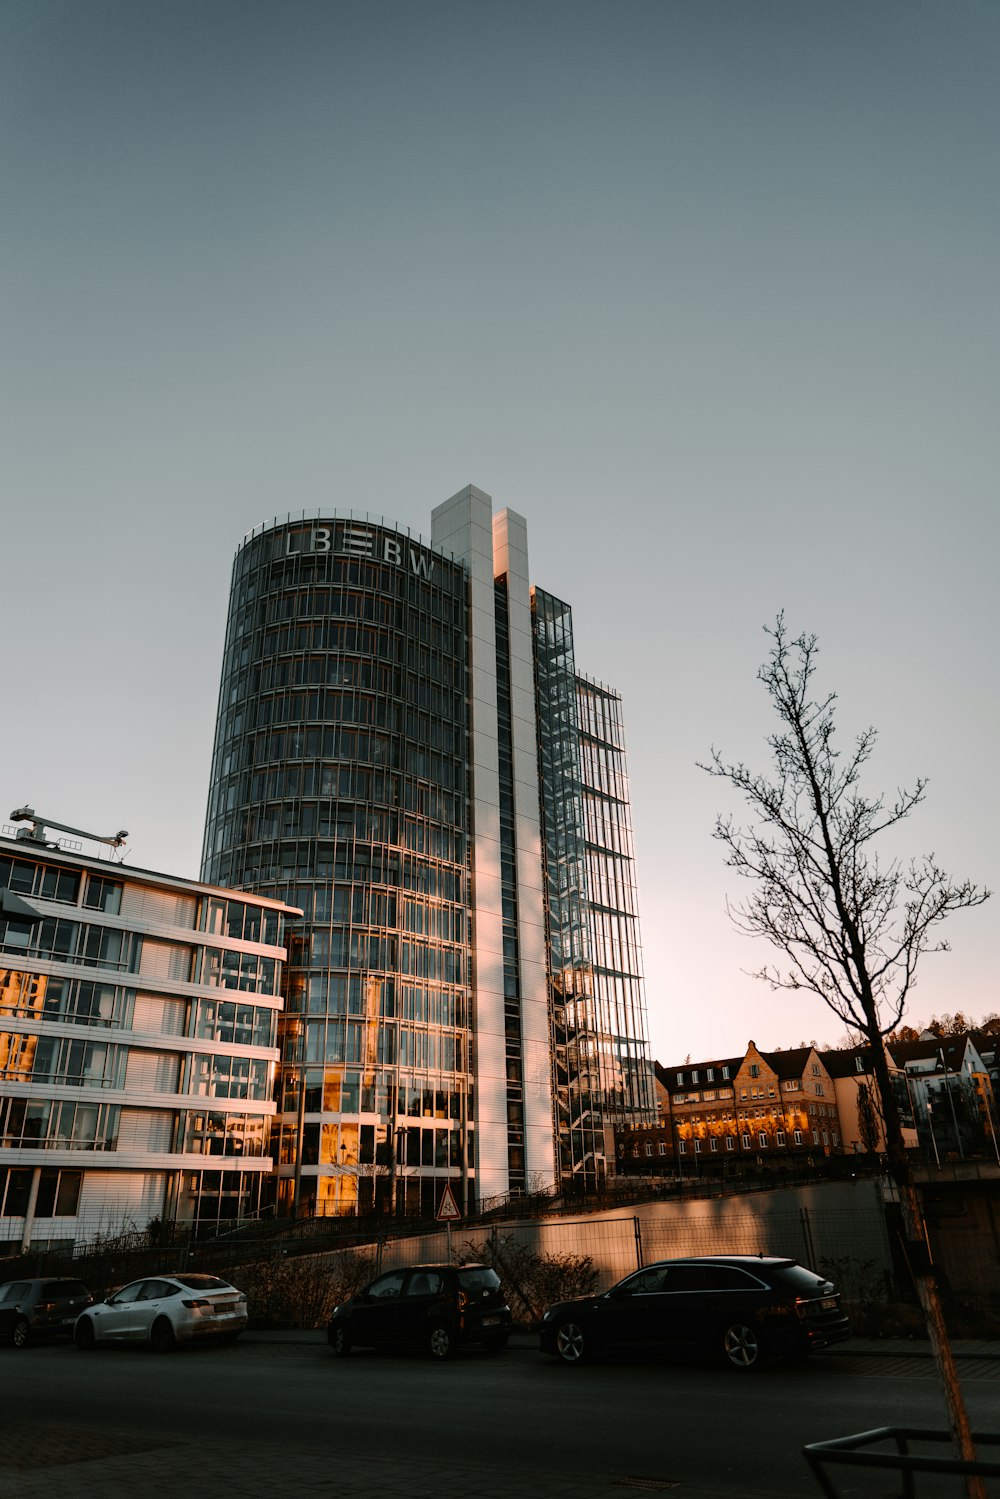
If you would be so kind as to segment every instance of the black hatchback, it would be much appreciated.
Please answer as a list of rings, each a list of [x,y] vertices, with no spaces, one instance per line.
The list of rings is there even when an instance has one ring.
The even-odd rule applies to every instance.
[[[494,1352],[505,1348],[512,1321],[499,1278],[492,1268],[479,1264],[428,1264],[387,1271],[355,1296],[333,1308],[326,1335],[335,1354],[344,1358],[354,1346],[420,1348],[437,1360],[447,1359],[462,1345],[477,1343]]]
[[[662,1261],[645,1267],[600,1296],[583,1298],[553,1306],[544,1313],[540,1334],[541,1350],[572,1366],[604,1353],[667,1353],[719,1357],[736,1370],[751,1371],[772,1355],[798,1357],[849,1337],[850,1327],[835,1285],[791,1259],[759,1256],[712,1256]]]
[[[35,1339],[56,1336],[72,1337],[75,1322],[79,1314],[93,1303],[93,1297],[81,1280],[49,1278],[13,1281],[0,1286],[0,1339],[13,1343],[15,1348],[22,1348]]]

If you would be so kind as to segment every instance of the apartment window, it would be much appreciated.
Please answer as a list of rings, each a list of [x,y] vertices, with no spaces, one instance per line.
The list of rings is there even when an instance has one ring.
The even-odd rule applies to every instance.
[[[751,1136],[747,1133],[741,1134],[741,1142],[744,1149],[749,1151],[751,1142]]]
[[[710,1083],[714,1081],[714,1068],[708,1068],[706,1072],[706,1081]]]
[[[855,1065],[857,1073],[863,1073],[865,1070],[865,1066],[863,1057],[859,1055],[855,1055]]]
[[[729,1080],[730,1076],[730,1068],[727,1066],[722,1066],[722,1076],[724,1080]]]
[[[704,1090],[703,1097],[706,1102],[714,1101],[716,1097],[716,1092],[713,1090]]]
[[[819,1130],[814,1128],[812,1131],[812,1139],[814,1146],[819,1144]]]
[[[718,1149],[718,1138],[712,1135],[709,1142],[711,1153],[717,1153]]]
[[[751,1064],[749,1070],[750,1077],[757,1078],[760,1074],[760,1069],[758,1064]]]
[[[678,1142],[678,1152],[681,1156],[686,1154],[686,1143],[682,1138]]]
[[[758,1133],[758,1140],[761,1150],[767,1146],[768,1140],[766,1133],[762,1131]]]
[[[776,1144],[780,1147],[784,1147],[786,1144],[786,1137],[785,1132],[780,1130],[776,1132]]]
[[[681,1071],[676,1074],[676,1083],[678,1087],[683,1086],[684,1082],[684,1075]]]
[[[741,1099],[747,1099],[748,1095],[748,1090],[744,1087],[740,1089],[740,1093]]]
[[[735,1137],[732,1135],[726,1135],[726,1147],[727,1151],[733,1151],[735,1148]]]
[[[652,1157],[653,1151],[652,1142],[647,1141],[645,1145],[645,1153],[647,1157]]]
[[[824,1085],[820,1082],[815,1083],[815,1092],[817,1096],[824,1096]]]
[[[659,1154],[663,1157],[666,1153],[666,1145],[664,1141],[659,1141]]]
[[[818,1063],[813,1063],[811,1069],[812,1076],[816,1077],[820,1076],[820,1067]]]
[[[699,1081],[699,1075],[698,1070],[693,1070],[691,1074],[691,1083],[696,1085]]]
[[[694,1142],[694,1150],[696,1154],[700,1154],[702,1149],[702,1142],[700,1139],[696,1138]]]
[[[793,1133],[793,1143],[800,1146],[803,1142],[802,1134],[801,1130],[796,1129]]]

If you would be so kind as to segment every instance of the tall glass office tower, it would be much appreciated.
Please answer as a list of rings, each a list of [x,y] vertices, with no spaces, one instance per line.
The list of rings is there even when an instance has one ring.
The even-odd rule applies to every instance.
[[[611,1128],[651,1117],[652,1105],[619,702],[615,693],[576,675],[569,608],[529,585],[526,522],[471,486],[434,511],[430,544],[383,520],[357,514],[278,520],[248,536],[235,558],[203,856],[203,878],[285,900],[305,913],[290,944],[274,1142],[280,1206],[319,1214],[352,1212],[376,1205],[412,1212],[433,1212],[446,1181],[463,1207],[561,1182],[595,1186],[614,1162]]]

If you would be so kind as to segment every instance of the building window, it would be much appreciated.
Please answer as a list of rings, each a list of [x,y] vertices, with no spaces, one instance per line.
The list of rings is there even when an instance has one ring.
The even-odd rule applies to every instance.
[[[706,1072],[706,1081],[710,1083],[714,1081],[714,1068],[708,1068]]]
[[[796,1145],[800,1145],[803,1143],[801,1130],[796,1129],[793,1133],[793,1143]]]
[[[676,1080],[677,1086],[683,1086],[684,1082],[684,1076],[683,1072],[678,1072],[676,1075]]]
[[[757,1078],[760,1074],[760,1069],[758,1064],[755,1063],[750,1065],[749,1071],[750,1077]]]
[[[820,1076],[820,1067],[818,1063],[813,1063],[811,1069],[812,1076],[816,1077]]]
[[[692,1084],[697,1084],[699,1081],[699,1074],[697,1069],[692,1071],[690,1080]]]
[[[722,1066],[722,1076],[724,1080],[729,1080],[730,1076],[730,1068],[727,1066]]]
[[[815,1127],[812,1131],[812,1136],[813,1144],[818,1146],[819,1142],[819,1132]]]
[[[863,1073],[865,1070],[865,1065],[863,1057],[859,1055],[855,1055],[855,1065],[857,1073]]]
[[[709,1141],[711,1153],[717,1153],[718,1149],[718,1140],[716,1136],[712,1136]]]
[[[686,1145],[684,1140],[680,1139],[678,1142],[678,1155],[686,1155]]]
[[[768,1138],[765,1132],[762,1131],[758,1133],[758,1140],[760,1148],[765,1148],[768,1142]]]
[[[786,1137],[785,1132],[780,1130],[776,1132],[776,1144],[780,1147],[784,1147],[786,1144]]]
[[[741,1142],[744,1149],[749,1151],[750,1147],[750,1136],[747,1132],[741,1135]]]
[[[696,1154],[700,1154],[702,1147],[702,1142],[700,1138],[696,1138],[694,1141],[694,1150]]]
[[[659,1141],[659,1154],[663,1157],[666,1153],[666,1145],[664,1141]]]
[[[735,1148],[735,1136],[726,1134],[726,1147],[727,1151],[733,1151]]]
[[[820,1082],[815,1083],[815,1092],[817,1096],[824,1096],[824,1085]]]
[[[645,1145],[645,1153],[647,1157],[652,1157],[653,1151],[652,1142],[647,1141]]]

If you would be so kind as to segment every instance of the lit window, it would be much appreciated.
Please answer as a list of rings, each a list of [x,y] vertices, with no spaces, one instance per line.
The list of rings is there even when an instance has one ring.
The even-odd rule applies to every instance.
[[[784,1147],[786,1144],[786,1137],[784,1131],[776,1131],[776,1144],[780,1147]]]
[[[801,1130],[795,1130],[793,1134],[793,1143],[796,1145],[800,1145],[803,1143]]]

